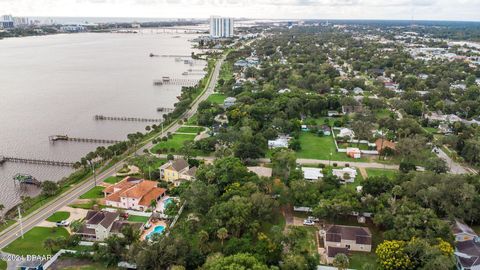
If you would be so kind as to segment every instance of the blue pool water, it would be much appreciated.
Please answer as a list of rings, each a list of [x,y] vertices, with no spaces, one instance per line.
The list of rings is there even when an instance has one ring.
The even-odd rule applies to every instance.
[[[169,204],[174,200],[171,198],[167,198],[164,202],[164,207],[166,208],[168,205]]]
[[[165,229],[165,227],[161,225],[157,226],[146,236],[146,239],[148,239],[152,237],[153,235],[158,234],[162,234]]]

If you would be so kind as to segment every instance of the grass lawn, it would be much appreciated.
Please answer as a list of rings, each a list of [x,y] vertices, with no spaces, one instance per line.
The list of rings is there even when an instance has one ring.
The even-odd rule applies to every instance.
[[[155,153],[160,149],[162,149],[167,148],[169,152],[172,149],[176,150],[175,151],[175,152],[179,151],[180,148],[183,147],[185,141],[193,140],[196,136],[195,134],[190,135],[184,134],[173,134],[171,139],[169,139],[166,141],[162,141],[156,144],[151,150],[154,154]]]
[[[395,114],[395,113],[387,109],[383,109],[375,111],[375,114],[377,118],[383,118],[388,117],[393,114]]]
[[[143,177],[148,178],[149,178],[149,172],[154,172],[152,171],[159,170],[157,169],[167,161],[164,159],[157,158],[153,156],[149,155],[140,155],[142,156],[138,156],[130,158],[128,162],[129,164],[137,166],[143,173]]]
[[[343,161],[368,161],[364,158],[358,159],[354,159],[350,158],[344,153],[337,153],[334,142],[332,136],[325,136],[321,137],[309,132],[302,132],[299,138],[301,145],[301,150],[297,151],[297,158],[318,159],[322,160]],[[332,153],[331,159],[330,153]]]
[[[139,222],[146,223],[149,219],[149,217],[139,216],[131,215],[128,217],[128,221],[135,222]]]
[[[0,260],[0,270],[4,270],[7,269],[7,265],[6,261],[2,260]]]
[[[226,97],[224,94],[218,93],[213,93],[215,94],[211,94],[207,99],[207,100],[213,102],[211,103],[219,104],[223,104]]]
[[[88,191],[84,194],[80,196],[80,199],[93,199],[102,198],[104,197],[103,190],[106,188],[101,186],[97,186]]]
[[[95,203],[93,199],[92,201],[91,201],[87,203],[82,203],[68,205],[71,207],[74,208],[79,208],[83,209],[90,210],[92,209]],[[105,208],[105,206],[103,205],[98,205],[100,209],[101,208]]]
[[[115,268],[108,268],[103,265],[104,264],[98,263],[91,263],[93,264],[79,266],[75,266],[64,268],[62,269],[67,270],[100,270],[117,269]]]
[[[108,177],[105,179],[104,180],[105,183],[114,184],[115,184],[122,180],[124,178],[122,177],[121,177],[112,176]]]
[[[398,171],[392,170],[387,170],[370,168],[366,168],[366,171],[369,177],[372,176],[377,176],[384,175],[391,179],[395,177],[398,173]]]
[[[372,264],[376,270],[377,262],[376,264],[377,257],[373,250],[372,252],[369,253],[365,252],[351,252],[350,257],[349,255],[350,263],[349,268],[356,269],[361,269],[362,266],[366,263]]]
[[[182,127],[177,130],[177,132],[182,133],[189,133],[196,134],[203,131],[205,129],[202,127],[186,127],[184,126]]]
[[[25,234],[23,239],[19,238],[3,249],[3,251],[14,254],[21,255],[27,255],[31,254],[40,255],[48,255],[52,253],[48,250],[43,247],[43,242],[48,238],[54,238],[63,237],[67,238],[69,235],[68,231],[64,228],[59,228],[35,227],[29,231]]]
[[[197,125],[197,121],[198,117],[197,114],[194,114],[193,116],[188,119],[186,124],[189,125]]]
[[[58,211],[53,214],[48,218],[46,220],[51,222],[55,222],[65,220],[69,218],[70,216],[70,212],[62,211]]]
[[[429,127],[424,127],[425,130],[430,133],[433,134],[438,132],[438,129],[437,128]]]

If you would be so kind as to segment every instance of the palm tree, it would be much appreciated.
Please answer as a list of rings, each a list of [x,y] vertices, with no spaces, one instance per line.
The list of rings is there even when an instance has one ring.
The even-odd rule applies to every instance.
[[[150,206],[153,212],[154,208],[155,210],[157,206],[157,201],[154,199],[152,199],[150,203]]]
[[[209,239],[209,235],[207,231],[203,230],[202,230],[198,233],[199,237],[199,242],[200,248],[202,251],[206,251],[207,247],[207,243]]]
[[[220,228],[217,232],[217,236],[221,241],[222,247],[224,242],[224,241],[228,236],[228,230],[225,228],[224,227]]]

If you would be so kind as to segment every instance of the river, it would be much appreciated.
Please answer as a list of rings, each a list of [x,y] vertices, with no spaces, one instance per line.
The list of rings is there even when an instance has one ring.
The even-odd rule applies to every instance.
[[[144,131],[145,126],[153,123],[112,121],[94,121],[94,115],[119,116],[151,118],[162,118],[161,114],[157,112],[156,107],[172,107],[181,91],[181,86],[154,86],[153,81],[164,76],[175,78],[200,79],[203,75],[182,75],[184,71],[204,69],[205,61],[195,61],[193,66],[177,60],[173,57],[149,57],[150,52],[161,55],[190,55],[193,50],[191,41],[196,35],[169,33],[147,29],[136,34],[116,33],[82,33],[6,39],[0,41],[0,156],[6,156],[64,161],[76,161],[99,145],[90,143],[64,142],[49,143],[48,136],[60,134],[73,137],[124,140],[127,134],[138,131]],[[7,210],[20,201],[20,196],[35,196],[40,191],[32,186],[22,190],[15,184],[12,178],[17,172],[31,174],[40,181],[49,180],[57,181],[71,173],[72,169],[63,167],[32,165],[7,162],[0,166],[0,202]]]

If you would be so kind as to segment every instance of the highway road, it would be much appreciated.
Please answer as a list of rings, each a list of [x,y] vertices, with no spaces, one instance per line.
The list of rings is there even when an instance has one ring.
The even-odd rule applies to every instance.
[[[41,222],[60,209],[64,206],[72,203],[80,196],[95,186],[93,177],[90,178],[61,195],[57,198],[34,212],[23,218],[23,231],[27,232]],[[191,117],[196,111],[200,102],[208,98],[208,97],[214,90],[219,77],[221,66],[225,58],[225,57],[217,61],[206,90],[194,101],[190,109],[184,114],[182,118]],[[2,249],[21,236],[21,230],[19,221],[0,233],[0,249]],[[128,157],[118,162],[116,165],[97,175],[97,184],[102,182],[102,179],[104,179],[115,174],[116,168],[123,165]],[[164,134],[168,132],[174,132],[182,125],[177,122],[175,122],[164,130]],[[142,147],[134,153],[137,153],[143,154],[143,149],[149,149],[154,146],[151,142],[152,138]],[[157,136],[159,137],[163,136],[163,133]]]

